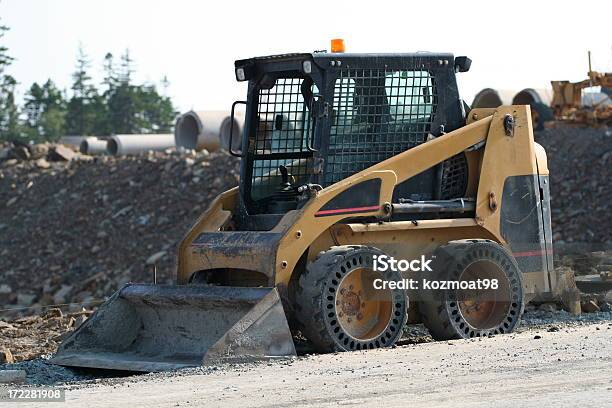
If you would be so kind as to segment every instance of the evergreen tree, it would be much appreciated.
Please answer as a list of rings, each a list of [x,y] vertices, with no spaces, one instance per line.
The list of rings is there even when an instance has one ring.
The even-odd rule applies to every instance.
[[[162,95],[165,97],[167,97],[168,93],[168,88],[169,90],[170,83],[166,75],[164,75],[161,81],[162,91]]]
[[[166,133],[170,132],[177,113],[176,113],[169,97],[159,95],[154,85],[141,86],[139,90],[139,97],[140,107],[143,114],[141,125],[144,133]]]
[[[19,110],[15,102],[15,92],[16,80],[5,72],[13,59],[7,54],[7,48],[0,45],[0,138],[12,140],[21,137],[39,141],[45,140],[54,141],[65,135],[98,135],[171,132],[176,113],[171,100],[167,95],[169,80],[164,76],[160,83],[163,90],[161,95],[154,84],[134,84],[134,62],[128,49],[122,55],[118,65],[110,52],[105,55],[103,64],[104,76],[101,94],[95,87],[89,74],[90,62],[82,47],[79,47],[76,68],[72,76],[71,97],[67,98],[49,78],[42,86],[35,82],[26,93],[21,118]],[[8,28],[0,25],[0,38]]]
[[[117,134],[124,134],[137,133],[137,128],[135,124],[136,110],[136,99],[131,85],[122,81],[110,94],[107,101],[110,124],[112,129],[112,133]]]
[[[41,87],[35,82],[30,88],[25,97],[24,112],[26,118],[25,123],[29,138],[35,140],[42,140],[55,141],[65,134],[65,127],[67,108],[65,99],[61,92],[50,79]]]
[[[114,133],[151,133],[170,132],[174,123],[176,112],[170,98],[165,95],[169,85],[168,79],[164,76],[161,82],[165,94],[161,96],[153,84],[133,85],[134,62],[127,49],[122,56],[119,71],[115,72],[109,69],[106,77],[114,79],[106,82],[115,86],[108,85],[109,92],[107,99],[110,120],[112,124]],[[105,67],[111,67],[111,59],[107,57]]]
[[[126,49],[121,56],[121,68],[119,74],[119,81],[123,84],[130,85],[131,83],[132,75],[135,71],[134,66],[134,62],[130,55],[129,49]]]
[[[7,47],[0,44],[0,139],[8,140],[17,138],[21,136],[19,121],[19,114],[17,106],[15,102],[15,89],[17,82],[12,76],[6,73],[6,69],[11,65],[13,58],[9,56]],[[0,40],[9,28],[4,25],[0,25]]]
[[[0,75],[4,74],[4,70],[11,64],[14,59],[8,55],[7,50],[8,52],[8,48],[2,45],[0,45]],[[9,30],[8,26],[0,25],[0,39],[4,36],[5,32]]]
[[[134,72],[133,61],[130,56],[129,49],[124,52],[121,57],[120,68],[116,78],[118,78],[116,86],[112,88],[107,100],[109,113],[109,118],[112,125],[112,133],[119,134],[127,134],[140,133],[140,129],[138,117],[139,109],[139,96],[138,87],[132,85],[131,80]]]
[[[118,74],[115,68],[114,59],[113,54],[109,52],[105,55],[104,60],[103,69],[104,73],[104,77],[103,84],[106,88],[104,92],[106,96],[117,86],[118,80]]]
[[[97,92],[90,100],[90,104],[89,109],[93,112],[92,117],[92,128],[91,135],[102,136],[112,134],[112,125],[109,119],[108,106],[104,95],[99,95]]]
[[[66,120],[66,126],[67,134],[74,135],[91,135],[95,133],[98,113],[97,110],[100,106],[99,96],[97,91],[91,83],[91,78],[87,71],[90,66],[90,62],[83,49],[79,47],[76,70],[73,74],[73,84],[71,88],[74,93],[68,103],[68,110]]]

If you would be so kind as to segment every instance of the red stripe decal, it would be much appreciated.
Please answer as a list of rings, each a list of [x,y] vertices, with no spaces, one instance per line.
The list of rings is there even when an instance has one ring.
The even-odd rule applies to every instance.
[[[317,216],[330,215],[350,213],[363,212],[367,212],[377,210],[380,208],[378,205],[375,206],[359,207],[328,210],[321,210],[314,214]]]
[[[552,254],[552,249],[547,249],[549,250],[539,250],[533,251],[519,252],[513,253],[514,257],[523,257],[538,256],[542,256],[545,254]]]

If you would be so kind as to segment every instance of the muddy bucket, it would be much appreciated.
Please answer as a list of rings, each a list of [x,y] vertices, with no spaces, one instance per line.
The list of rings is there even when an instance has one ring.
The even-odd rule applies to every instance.
[[[247,361],[269,358],[295,356],[295,349],[281,302],[276,288],[254,288],[186,285],[182,286],[160,285],[128,284],[116,293],[106,302],[82,325],[61,344],[57,353],[49,362],[57,365],[137,371],[162,371],[226,361]]]

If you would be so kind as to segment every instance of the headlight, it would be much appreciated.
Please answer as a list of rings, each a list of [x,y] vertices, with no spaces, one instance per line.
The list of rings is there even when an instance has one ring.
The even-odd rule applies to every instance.
[[[236,77],[238,81],[245,81],[246,78],[245,73],[243,68],[237,68],[236,71]]]

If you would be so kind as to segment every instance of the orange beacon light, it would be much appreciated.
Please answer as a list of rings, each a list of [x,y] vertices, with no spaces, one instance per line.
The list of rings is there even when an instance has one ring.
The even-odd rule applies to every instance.
[[[345,52],[345,44],[343,39],[332,39],[331,42],[331,52],[334,53],[341,53]]]

